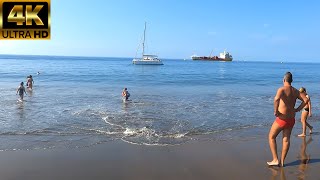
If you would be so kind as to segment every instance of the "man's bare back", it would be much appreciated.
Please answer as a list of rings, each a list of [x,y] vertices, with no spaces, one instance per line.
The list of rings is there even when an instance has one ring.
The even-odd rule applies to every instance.
[[[295,114],[296,110],[294,107],[296,103],[296,101],[299,97],[300,94],[298,90],[290,85],[284,85],[283,87],[279,88],[275,97],[275,103],[279,103],[278,109],[275,109],[275,116],[279,117],[281,119],[290,119],[295,117]]]

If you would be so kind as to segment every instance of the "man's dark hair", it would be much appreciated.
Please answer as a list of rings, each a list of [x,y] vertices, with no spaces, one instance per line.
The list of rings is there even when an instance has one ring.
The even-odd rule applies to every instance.
[[[292,83],[292,81],[293,81],[291,72],[286,72],[284,76],[284,78],[285,82]]]

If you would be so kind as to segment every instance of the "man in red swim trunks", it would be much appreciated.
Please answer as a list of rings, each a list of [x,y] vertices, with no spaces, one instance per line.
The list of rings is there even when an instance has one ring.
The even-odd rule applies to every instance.
[[[271,166],[278,165],[284,166],[284,161],[288,152],[290,145],[290,138],[292,129],[295,123],[295,113],[301,110],[309,102],[305,95],[301,93],[295,88],[291,86],[292,81],[293,81],[291,72],[287,72],[284,76],[283,83],[283,87],[278,88],[276,95],[274,99],[274,114],[276,118],[270,130],[269,135],[269,142],[270,148],[273,158],[271,162],[266,163]],[[277,151],[276,136],[283,130],[283,135],[282,142],[283,142],[281,158],[281,162],[279,163]],[[297,108],[294,107],[298,98],[302,101],[299,107]]]

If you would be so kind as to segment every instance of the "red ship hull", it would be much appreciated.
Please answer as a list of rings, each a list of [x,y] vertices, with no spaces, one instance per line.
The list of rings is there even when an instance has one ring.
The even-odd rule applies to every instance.
[[[231,58],[227,59],[223,58],[219,58],[218,56],[206,57],[208,56],[201,56],[197,57],[192,57],[193,60],[201,60],[216,61],[232,61],[232,59]]]

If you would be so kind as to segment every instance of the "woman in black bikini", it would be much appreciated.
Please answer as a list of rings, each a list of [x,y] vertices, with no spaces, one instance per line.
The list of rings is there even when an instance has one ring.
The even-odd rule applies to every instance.
[[[306,127],[307,125],[310,130],[310,134],[312,134],[313,125],[312,127],[307,121],[308,116],[310,117],[312,116],[311,103],[310,97],[308,96],[305,88],[303,87],[302,87],[299,89],[300,93],[304,93],[305,95],[309,100],[308,104],[302,109],[301,115],[302,131],[303,129],[302,134],[301,134],[297,136],[303,137],[301,136],[306,136]]]

